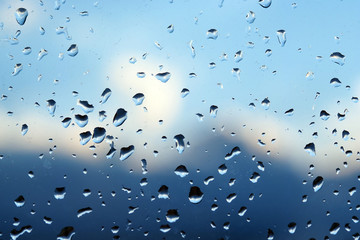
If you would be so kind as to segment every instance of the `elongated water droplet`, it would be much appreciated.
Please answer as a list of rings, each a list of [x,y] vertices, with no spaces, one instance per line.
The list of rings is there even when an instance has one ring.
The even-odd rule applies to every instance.
[[[272,2],[272,0],[259,0],[258,2],[261,7],[266,8],[270,7]]]
[[[165,72],[161,73],[157,73],[155,76],[157,79],[164,83],[165,83],[170,79],[171,75],[172,74],[168,72]]]
[[[270,229],[268,229],[267,240],[273,240],[274,238],[274,232]]]
[[[49,217],[44,216],[43,220],[45,223],[50,225],[51,223],[52,225],[52,221],[53,222],[51,218]]]
[[[45,56],[48,54],[48,51],[44,49],[41,49],[38,54],[38,58],[36,59],[39,61]]]
[[[28,12],[27,9],[23,8],[18,8],[15,13],[15,17],[17,22],[18,22],[19,25],[24,25],[28,16]]]
[[[123,161],[130,157],[133,153],[134,153],[135,149],[133,145],[129,145],[131,146],[121,148],[120,153],[120,160]]]
[[[54,116],[56,108],[56,102],[52,99],[48,100],[47,101],[47,107],[48,111],[51,116]]]
[[[57,236],[57,240],[71,240],[72,237],[75,233],[74,228],[71,226],[67,226],[66,228],[65,226]]]
[[[101,143],[105,138],[106,134],[106,130],[104,128],[100,127],[96,127],[93,132],[92,139],[94,143]]]
[[[15,240],[25,233],[31,233],[32,231],[32,227],[31,225],[27,225],[27,226],[22,227],[19,231],[15,229],[11,230],[10,232],[10,236],[12,240]]]
[[[160,231],[164,233],[166,233],[170,231],[171,229],[171,227],[167,224],[163,225],[160,226]]]
[[[340,229],[340,224],[336,222],[334,222],[331,226],[329,230],[330,234],[335,235],[337,234]]]
[[[189,201],[194,204],[200,203],[202,200],[204,195],[202,191],[201,191],[199,187],[195,186],[194,186],[190,188],[189,195]]]
[[[196,54],[195,49],[193,45],[193,41],[192,39],[189,43],[189,47],[191,51],[191,54],[192,58],[195,58]]]
[[[229,160],[236,156],[240,154],[241,152],[240,148],[237,146],[233,148],[230,153],[226,154],[225,159],[225,160]]]
[[[175,146],[177,150],[179,153],[180,155],[185,149],[184,137],[185,138],[182,134],[177,134],[179,135],[174,136]]]
[[[313,143],[308,143],[304,148],[304,150],[310,154],[310,156],[314,156],[316,155],[315,144]]]
[[[239,217],[240,216],[244,216],[247,211],[247,209],[244,205],[243,208],[242,206],[238,212]]]
[[[23,137],[28,131],[28,125],[27,124],[23,124],[21,129],[21,133]]]
[[[16,76],[17,75],[22,71],[23,67],[24,66],[20,63],[16,64],[15,63],[14,69],[12,73],[12,76]]]
[[[127,118],[127,111],[125,109],[121,108],[120,109],[119,108],[114,116],[113,121],[114,126],[117,127],[121,126],[125,121]]]
[[[77,44],[71,44],[69,48],[67,50],[67,54],[72,57],[75,57],[78,53],[78,48]]]
[[[313,188],[314,192],[316,192],[320,190],[322,188],[324,181],[323,177],[319,176],[315,178],[313,182]]]
[[[281,46],[282,47],[284,46],[287,40],[286,38],[286,34],[285,30],[278,30],[276,34],[277,34],[277,38],[279,43]]]
[[[218,110],[218,107],[216,105],[212,105],[211,107],[210,105],[210,116],[214,118],[216,118]]]
[[[102,104],[106,103],[109,98],[110,97],[112,93],[111,89],[107,88],[106,88],[101,95],[100,105],[101,104]]]
[[[207,34],[207,39],[212,39],[216,40],[218,36],[218,31],[215,29],[210,29],[208,30],[206,36]]]
[[[81,127],[81,128],[86,126],[88,123],[88,117],[87,115],[83,115],[77,114],[74,116],[76,124],[80,127]]]
[[[335,63],[341,66],[343,66],[345,63],[345,55],[344,55],[339,52],[333,52],[330,56],[330,60]]]
[[[292,116],[294,113],[294,109],[292,108],[286,111],[285,112],[284,114],[287,116]]]
[[[88,214],[92,212],[93,211],[92,208],[88,207],[80,209],[77,211],[77,217],[79,218],[86,214]]]
[[[226,198],[226,200],[229,204],[230,203],[235,199],[236,199],[237,195],[234,193],[229,194]]]
[[[24,55],[29,55],[32,51],[31,47],[25,47],[22,51]]]
[[[135,94],[132,98],[132,99],[134,102],[136,106],[137,106],[142,104],[145,98],[144,94],[142,93],[139,93]]]
[[[78,107],[79,105],[83,111],[87,114],[91,112],[93,112],[94,108],[94,106],[93,105],[88,103],[88,101],[82,100],[78,100],[77,103]]]

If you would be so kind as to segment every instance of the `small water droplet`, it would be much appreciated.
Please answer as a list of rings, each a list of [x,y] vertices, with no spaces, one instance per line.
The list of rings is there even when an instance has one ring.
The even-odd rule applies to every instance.
[[[287,40],[286,38],[286,34],[285,30],[278,30],[276,33],[278,41],[282,48],[284,46]]]
[[[308,143],[304,148],[304,150],[310,154],[310,156],[315,156],[316,154],[315,148],[315,144],[313,143]]]
[[[330,118],[330,114],[328,113],[324,110],[323,109],[320,113],[320,118],[325,121],[329,119]]]
[[[239,217],[240,216],[244,216],[247,211],[247,209],[244,205],[243,208],[242,206],[238,212]]]
[[[36,59],[39,61],[45,56],[48,54],[48,51],[44,49],[41,49],[38,54],[38,58]]]
[[[266,97],[261,103],[261,104],[265,110],[268,110],[270,106],[270,100]]]
[[[290,234],[294,234],[296,230],[296,223],[294,222],[292,222],[288,224],[288,230]]]
[[[25,47],[22,51],[24,55],[29,55],[32,51],[31,47]]]
[[[16,207],[20,207],[24,206],[25,202],[25,198],[21,195],[17,197],[14,201],[14,202],[16,206]]]
[[[78,53],[78,48],[77,44],[71,44],[69,48],[67,50],[67,54],[72,57],[75,57]]]
[[[172,74],[168,72],[165,72],[161,73],[157,73],[155,76],[157,79],[164,83],[165,83],[170,79],[171,75]]]
[[[341,66],[343,66],[345,63],[345,55],[344,55],[339,52],[333,52],[330,56],[330,60],[335,63]]]
[[[136,148],[132,145],[131,145],[127,147],[122,147],[120,150],[120,158],[118,158],[122,161],[125,161],[127,159],[134,153],[135,149]]]
[[[167,199],[171,198],[169,196],[169,190],[167,186],[165,185],[163,185],[159,188],[158,193],[158,198],[161,199]]]
[[[332,85],[334,87],[340,87],[341,85],[341,81],[337,78],[332,78],[330,81],[330,85]]]
[[[167,27],[167,31],[170,33],[173,33],[174,29],[174,25],[172,24]]]
[[[144,94],[142,93],[139,93],[135,94],[132,98],[132,99],[134,102],[136,106],[137,106],[142,104],[145,98]]]
[[[240,148],[237,146],[233,148],[230,153],[227,153],[225,157],[225,160],[229,160],[236,156],[240,154],[241,152]]]
[[[181,91],[181,97],[184,98],[190,93],[189,89],[185,88],[184,87]]]
[[[77,211],[77,217],[79,218],[86,214],[88,214],[92,212],[93,211],[92,208],[88,207],[80,209]]]
[[[246,21],[250,24],[251,24],[255,21],[256,17],[255,19],[255,13],[253,11],[249,11],[246,16]]]
[[[266,8],[270,7],[272,2],[272,0],[259,0],[258,2],[261,7]]]
[[[91,132],[89,131],[85,131],[87,132],[83,132],[79,134],[80,136],[80,144],[83,145],[87,144],[90,140],[92,136]]]
[[[236,62],[240,62],[243,58],[243,51],[240,50],[236,52],[234,56],[234,61]]]
[[[23,137],[28,131],[28,125],[27,124],[23,124],[21,129],[21,133]]]
[[[174,171],[174,173],[178,176],[182,177],[182,178],[187,176],[189,173],[186,167],[187,166],[181,165],[179,165]]]
[[[204,195],[202,191],[201,191],[199,187],[195,186],[194,186],[190,188],[189,195],[189,201],[194,204],[200,203],[202,200]]]
[[[167,211],[166,218],[169,223],[173,223],[177,221],[177,219],[178,221],[180,217],[177,210],[175,209],[171,209]]]
[[[330,234],[335,235],[337,234],[340,229],[340,224],[336,222],[334,222],[331,226],[329,230]]]
[[[218,107],[216,105],[212,105],[210,108],[210,115],[212,118],[216,118],[218,111]]]
[[[216,40],[218,37],[218,31],[215,29],[209,29],[206,34],[207,35],[207,39],[212,39]]]
[[[18,22],[19,25],[24,25],[28,16],[28,12],[27,9],[23,8],[18,8],[15,13],[15,17],[17,22]]]
[[[22,71],[23,67],[24,66],[20,63],[16,64],[15,63],[14,69],[12,73],[12,76],[16,76],[17,75]]]
[[[57,236],[57,240],[71,240],[72,237],[75,233],[74,228],[71,226],[67,226],[66,228],[65,226]]]
[[[48,100],[47,101],[47,107],[48,111],[51,116],[55,116],[54,115],[56,108],[56,102],[52,99]]]
[[[185,146],[184,139],[185,137],[181,134],[177,134],[179,135],[174,136],[175,146],[179,154],[180,154],[185,150]]]
[[[252,183],[257,183],[260,177],[260,174],[256,172],[253,172],[253,173],[249,179]]]
[[[61,200],[65,198],[65,196],[66,192],[65,187],[59,187],[55,189],[54,198],[58,200]]]
[[[106,88],[101,95],[100,105],[101,104],[102,104],[106,103],[109,98],[110,97],[112,93],[111,89],[107,88]]]
[[[324,181],[323,177],[319,176],[315,178],[313,182],[313,188],[314,192],[316,192],[320,190],[322,188]]]

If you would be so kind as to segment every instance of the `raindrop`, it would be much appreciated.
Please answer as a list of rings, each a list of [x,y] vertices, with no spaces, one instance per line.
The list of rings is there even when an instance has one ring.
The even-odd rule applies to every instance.
[[[132,98],[132,99],[134,102],[136,106],[137,106],[142,104],[145,98],[144,94],[142,93],[139,93],[135,94]]]
[[[88,207],[80,209],[77,211],[77,217],[79,218],[84,215],[87,214],[91,213],[93,211],[92,208]]]
[[[72,57],[75,57],[78,53],[78,48],[77,44],[71,44],[69,48],[67,50],[67,54]]]
[[[244,206],[242,206],[238,212],[239,217],[240,216],[244,216],[247,211],[247,208]]]
[[[70,125],[71,122],[71,118],[69,117],[67,117],[63,119],[62,122],[63,127],[66,128]]]
[[[16,64],[15,63],[14,69],[12,73],[12,76],[15,76],[22,71],[23,67],[24,66],[20,63]]]
[[[337,234],[340,229],[340,224],[336,222],[334,222],[331,226],[329,230],[330,234],[335,235]]]
[[[253,11],[249,11],[246,16],[246,21],[250,24],[251,24],[255,21],[256,17],[255,19],[255,13]]]
[[[233,148],[230,153],[227,153],[225,157],[225,160],[229,160],[236,156],[240,154],[241,152],[240,148],[237,146]]]
[[[19,237],[25,233],[31,233],[32,231],[32,227],[29,225],[23,227],[18,231],[15,229],[14,229],[10,232],[10,236],[12,240],[16,240]],[[0,235],[1,237],[2,235],[2,234]]]
[[[234,193],[229,194],[226,198],[226,200],[229,204],[230,203],[238,196]]]
[[[253,183],[257,183],[260,177],[260,174],[256,172],[253,172],[252,176],[248,179]]]
[[[192,39],[189,43],[189,47],[191,51],[191,54],[192,58],[195,58],[196,54],[195,49],[193,45],[193,41]]]
[[[174,171],[174,173],[178,176],[182,177],[182,178],[187,176],[189,173],[186,167],[187,166],[181,165],[179,165]]]
[[[284,112],[286,113],[283,113],[287,116],[292,116],[294,112],[294,109],[290,108],[292,109],[290,109]]]
[[[165,83],[170,79],[171,75],[172,74],[168,72],[165,72],[161,73],[157,73],[155,76],[157,79],[164,83]]]
[[[28,125],[27,124],[23,124],[21,129],[21,133],[23,137],[28,131]]]
[[[224,164],[223,164],[219,166],[218,169],[219,174],[222,175],[226,174],[227,170],[228,170],[226,165]]]
[[[196,186],[195,186],[191,187],[191,188],[189,192],[189,201],[192,203],[196,204],[201,202],[203,198],[203,192],[201,192],[200,188]]]
[[[276,32],[278,41],[282,48],[285,44],[286,42],[286,34],[285,30],[279,30]]]
[[[190,93],[189,89],[185,88],[184,87],[181,91],[181,97],[184,98]]]
[[[56,108],[56,102],[52,99],[48,100],[47,101],[47,106],[48,112],[49,112],[51,116],[55,116],[54,115]]]
[[[292,222],[288,224],[288,230],[290,234],[294,234],[296,230],[296,223],[294,222]]]
[[[210,176],[204,179],[204,184],[207,185],[212,181],[214,181],[215,178],[212,176]]]
[[[330,81],[330,85],[331,85],[336,88],[336,87],[340,87],[341,85],[341,81],[337,78],[332,78]]]
[[[24,55],[29,55],[32,51],[31,47],[25,47],[22,51]]]
[[[133,154],[135,149],[133,145],[131,145],[127,147],[122,147],[120,150],[120,158],[118,158],[122,161],[126,160],[128,158]]]
[[[96,127],[95,129],[94,127],[94,133],[93,131],[92,139],[94,143],[101,143],[105,138],[106,134],[106,130],[104,128],[100,127]]]
[[[330,114],[328,113],[324,110],[323,109],[320,113],[320,118],[325,121],[329,119],[330,118]]]
[[[21,195],[17,197],[14,201],[14,202],[16,206],[16,207],[20,207],[24,206],[25,202],[25,198]]]
[[[272,55],[272,50],[271,49],[267,49],[265,52],[265,54],[268,58],[269,57]]]
[[[304,150],[310,154],[310,156],[315,156],[316,154],[315,148],[315,144],[313,143],[308,143],[304,148]]]
[[[125,121],[127,118],[127,111],[122,108],[119,108],[114,116],[113,121],[114,126],[117,127],[121,126]]]
[[[339,52],[333,52],[330,56],[330,60],[335,63],[341,66],[343,66],[345,62],[345,55],[344,55]]]
[[[322,188],[324,181],[323,177],[319,176],[315,178],[313,182],[313,188],[314,192],[316,192],[320,190]]]
[[[270,106],[270,100],[266,97],[261,103],[261,104],[265,110],[268,110]]]
[[[174,25],[172,24],[167,27],[167,31],[170,33],[173,33],[174,29]]]
[[[83,115],[77,114],[74,116],[76,124],[80,127],[81,127],[81,128],[86,126],[88,123],[88,117],[87,115]],[[72,119],[68,120],[71,121],[71,120]],[[70,125],[70,122],[69,123]]]
[[[144,72],[137,72],[137,76],[138,78],[142,78],[146,77],[146,73]]]
[[[83,145],[87,144],[90,140],[92,136],[91,132],[89,131],[84,132],[80,133],[80,144]]]
[[[272,2],[272,0],[259,0],[258,2],[261,7],[266,8],[270,7]]]
[[[88,103],[88,101],[82,100],[78,100],[77,103],[78,107],[79,105],[83,111],[87,114],[91,112],[93,112],[94,108],[94,106],[93,105]]]
[[[243,52],[240,50],[236,52],[234,56],[234,61],[236,62],[240,62],[243,58]]]
[[[314,80],[315,77],[313,72],[311,71],[307,72],[307,74],[305,76],[306,79],[309,80]]]
[[[54,198],[58,200],[60,200],[64,199],[66,192],[65,187],[59,187],[55,189]]]
[[[171,209],[167,211],[166,218],[169,223],[173,223],[177,221],[180,217],[177,210],[175,209]]]
[[[24,25],[28,16],[28,12],[27,9],[23,8],[18,8],[15,13],[15,17],[17,22],[18,22],[19,25]]]
[[[45,56],[48,54],[48,51],[44,49],[41,49],[38,54],[38,58],[36,59],[39,61]]]
[[[185,137],[181,134],[177,134],[179,135],[174,136],[175,146],[179,154],[180,154],[185,150],[185,146],[184,139]]]
[[[215,29],[210,29],[208,30],[206,36],[207,34],[207,39],[212,39],[216,40],[218,36],[218,31]]]
[[[160,227],[160,231],[164,233],[166,233],[170,231],[171,229],[171,227],[167,224],[165,225],[161,225]]]
[[[64,227],[59,234],[58,236],[57,234],[57,240],[71,240],[72,237],[75,233],[74,228],[71,226],[66,226],[68,227]]]
[[[100,105],[101,104],[102,104],[106,103],[109,98],[110,97],[112,93],[111,89],[107,88],[106,88],[101,95]]]
[[[214,118],[216,118],[218,110],[218,107],[216,105],[212,105],[210,108],[210,116]]]
[[[169,195],[168,187],[165,185],[163,185],[159,188],[158,193],[158,198],[161,199],[168,199],[170,198]]]
[[[53,222],[51,218],[49,217],[44,216],[43,221],[47,224],[51,224]]]

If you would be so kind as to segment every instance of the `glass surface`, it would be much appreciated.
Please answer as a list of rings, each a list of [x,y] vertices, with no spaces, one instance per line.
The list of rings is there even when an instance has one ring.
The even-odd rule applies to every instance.
[[[359,45],[359,1],[286,1],[272,0],[235,1],[137,0],[133,1],[15,0],[1,0],[0,5],[0,153],[0,239],[248,239],[360,239],[360,205],[358,189],[360,181],[359,117],[360,111],[358,100],[360,88]]]

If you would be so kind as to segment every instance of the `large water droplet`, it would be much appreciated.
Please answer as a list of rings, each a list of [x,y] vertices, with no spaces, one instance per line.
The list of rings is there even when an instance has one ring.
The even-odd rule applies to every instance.
[[[285,44],[286,42],[286,34],[285,30],[278,30],[276,33],[278,41],[282,48]]]
[[[77,44],[71,44],[69,48],[67,50],[67,54],[72,57],[76,56],[78,53],[78,48]]]
[[[135,94],[132,98],[132,99],[134,102],[136,106],[137,106],[142,104],[145,98],[144,94],[142,93],[139,93]]]
[[[333,52],[330,56],[330,60],[335,63],[341,66],[343,66],[345,62],[345,55],[344,55],[339,52]]]
[[[240,216],[244,216],[247,211],[247,208],[244,206],[242,206],[238,212],[239,217]]]
[[[80,127],[81,127],[81,128],[86,126],[88,122],[88,117],[87,115],[83,115],[77,114],[74,116],[76,124]],[[71,119],[70,120],[71,122]]]
[[[83,145],[87,144],[90,140],[92,136],[91,132],[89,131],[84,132],[80,133],[80,144]]]
[[[252,183],[257,183],[260,177],[260,174],[256,172],[253,172],[253,173],[249,179]]]
[[[315,178],[313,182],[313,188],[314,192],[316,192],[320,190],[322,188],[324,181],[323,177],[319,176]]]
[[[15,17],[17,22],[18,22],[19,25],[24,25],[28,16],[28,12],[27,9],[23,8],[18,8],[15,13]]]
[[[226,165],[224,164],[223,164],[219,166],[218,169],[219,174],[222,175],[226,174],[227,170],[228,170]]]
[[[230,153],[226,154],[225,159],[225,160],[229,160],[236,156],[240,154],[241,152],[240,148],[237,146],[233,148]]]
[[[189,201],[192,203],[196,204],[201,202],[203,198],[203,194],[204,195],[202,191],[201,191],[199,187],[195,186],[191,187],[191,188],[189,192]]]
[[[206,34],[208,39],[212,39],[216,40],[218,36],[218,31],[215,29],[210,29],[206,32],[208,33]]]
[[[23,227],[18,231],[15,229],[11,230],[10,235],[11,239],[14,240],[15,240],[25,233],[31,233],[32,231],[32,226],[30,225],[28,225]]]
[[[174,171],[175,174],[183,178],[184,177],[186,177],[189,173],[186,167],[187,166],[181,165],[179,165]]]
[[[335,235],[337,234],[340,229],[340,224],[336,222],[334,222],[331,226],[329,230],[330,234]]]
[[[87,114],[91,112],[93,112],[94,108],[94,106],[93,105],[88,103],[88,101],[82,100],[78,100],[77,103],[78,107],[79,105],[83,111]]]
[[[256,18],[255,17],[255,13],[253,11],[249,11],[246,16],[246,21],[251,24],[254,22]]]
[[[158,198],[163,199],[167,199],[171,198],[169,196],[169,190],[167,186],[165,185],[163,185],[159,188],[158,193]]]
[[[101,95],[100,105],[101,104],[102,104],[106,103],[109,98],[110,97],[112,93],[111,89],[107,88],[106,88]]]
[[[175,146],[177,150],[179,153],[180,155],[185,149],[184,137],[185,138],[182,134],[177,134],[179,135],[174,136]]]
[[[119,108],[114,116],[113,121],[114,126],[117,127],[121,126],[125,121],[127,118],[127,111],[125,109],[121,108],[120,109]]]
[[[135,149],[133,145],[129,145],[131,146],[121,148],[120,153],[120,160],[123,161],[130,157],[134,152]]]
[[[292,222],[288,224],[288,230],[290,234],[294,234],[296,230],[296,223],[294,222]]]
[[[308,143],[304,148],[304,150],[310,154],[310,156],[314,156],[316,155],[315,144],[313,143]]]
[[[324,110],[323,109],[320,113],[320,118],[325,121],[329,119],[330,118],[330,114]]]
[[[171,209],[167,211],[166,218],[169,223],[173,223],[177,221],[180,217],[177,210],[175,209]]]
[[[65,197],[66,191],[65,187],[59,187],[55,189],[54,198],[60,200],[64,199]]]
[[[172,74],[168,72],[165,72],[161,73],[157,73],[155,76],[157,79],[164,83],[165,83],[170,79],[171,75]]]
[[[56,108],[56,102],[52,99],[48,100],[47,101],[47,107],[48,111],[51,116],[55,116],[54,115]]]
[[[57,240],[71,240],[72,237],[75,233],[74,228],[71,226],[66,226],[68,227],[64,227],[58,235],[57,238]]]
[[[94,127],[94,133],[93,131],[92,139],[94,143],[101,143],[105,138],[106,134],[106,130],[104,128],[100,127],[96,127],[95,129]]]
[[[272,0],[259,0],[258,2],[261,7],[266,8],[270,7],[272,2]]]
[[[217,116],[218,108],[216,105],[212,105],[211,107],[210,105],[210,116],[214,118]]]
[[[36,59],[39,61],[45,56],[48,54],[48,51],[44,49],[41,49],[38,54],[38,58]]]
[[[332,78],[330,81],[330,85],[332,85],[334,87],[340,87],[341,85],[341,81],[337,78]]]

